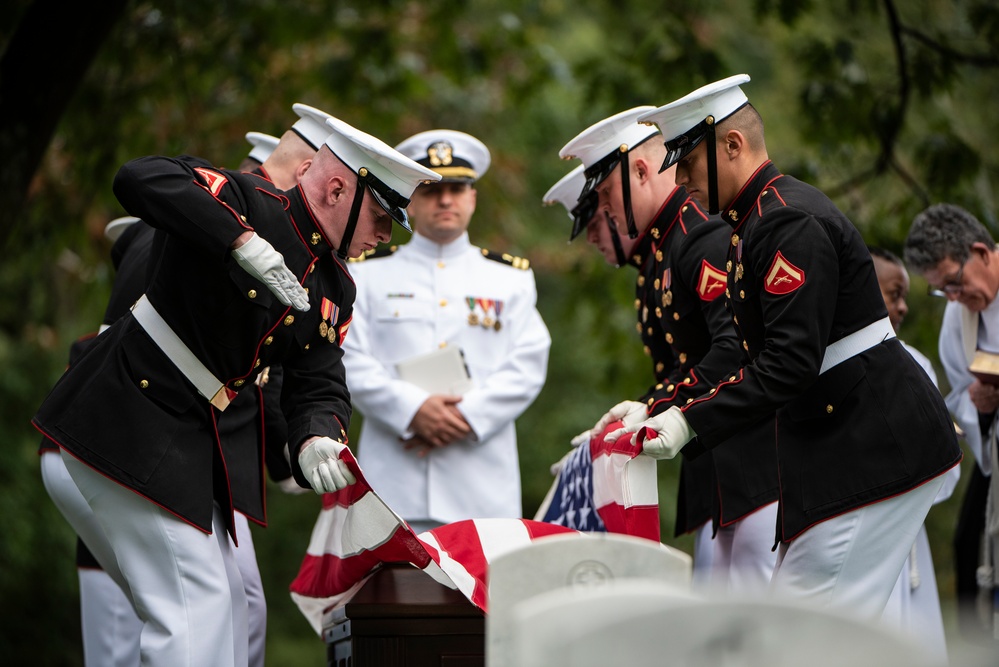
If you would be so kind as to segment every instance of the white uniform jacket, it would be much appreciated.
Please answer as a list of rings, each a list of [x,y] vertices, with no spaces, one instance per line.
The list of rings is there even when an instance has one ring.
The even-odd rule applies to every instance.
[[[536,307],[536,288],[533,271],[486,258],[486,252],[470,244],[467,234],[445,246],[414,233],[411,241],[391,254],[348,264],[357,286],[352,325],[344,345],[348,384],[355,407],[365,416],[358,444],[359,463],[373,489],[402,517],[411,521],[428,519],[448,523],[466,518],[522,517],[520,474],[514,421],[539,394],[546,377],[550,335]],[[448,346],[461,348],[473,384],[458,406],[475,435],[420,457],[402,446],[412,419],[429,394],[417,386],[398,379],[396,363]]]

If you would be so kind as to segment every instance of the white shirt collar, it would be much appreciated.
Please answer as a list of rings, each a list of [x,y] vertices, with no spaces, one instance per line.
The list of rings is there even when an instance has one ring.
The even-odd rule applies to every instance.
[[[425,237],[416,232],[412,236],[411,240],[405,245],[415,252],[433,259],[437,259],[455,257],[468,251],[471,247],[467,231],[450,243],[446,244],[440,244]]]

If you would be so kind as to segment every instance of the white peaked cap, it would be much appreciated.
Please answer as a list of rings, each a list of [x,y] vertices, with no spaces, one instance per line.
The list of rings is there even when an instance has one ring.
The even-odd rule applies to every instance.
[[[409,199],[418,185],[427,182],[436,182],[442,178],[439,174],[422,166],[378,139],[355,128],[336,118],[331,118],[326,121],[329,131],[325,143],[340,160],[356,173],[364,168],[401,197]]]
[[[114,219],[107,224],[104,230],[104,234],[107,239],[113,243],[117,240],[126,229],[133,224],[139,221],[139,218],[131,216],[125,216]]]
[[[658,132],[655,128],[638,123],[638,117],[655,108],[651,106],[640,106],[619,113],[593,124],[570,141],[560,150],[559,155],[562,159],[580,159],[587,168],[613,153],[620,152],[623,147],[626,152]]]
[[[545,194],[542,201],[544,205],[562,204],[571,219],[573,218],[572,211],[576,206],[580,195],[585,184],[584,165],[578,165],[552,186]]]
[[[480,140],[463,132],[445,129],[436,129],[418,133],[406,139],[394,148],[400,152],[420,164],[440,174],[443,181],[462,182],[474,182],[485,174],[491,163],[490,151]]]
[[[710,115],[712,124],[720,123],[748,102],[748,98],[739,86],[750,81],[750,77],[745,74],[739,74],[706,85],[669,104],[659,107],[640,117],[638,122],[654,124],[659,128],[669,149],[666,166],[673,164],[693,148],[704,134],[699,127]],[[671,148],[670,142],[678,142]]]
[[[325,122],[332,117],[330,114],[305,104],[295,103],[292,110],[301,118],[293,124],[291,129],[316,150],[324,144],[330,132]]]
[[[266,134],[258,132],[248,132],[245,136],[246,140],[253,146],[248,155],[248,157],[262,163],[267,160],[276,147],[279,142],[279,138]]]

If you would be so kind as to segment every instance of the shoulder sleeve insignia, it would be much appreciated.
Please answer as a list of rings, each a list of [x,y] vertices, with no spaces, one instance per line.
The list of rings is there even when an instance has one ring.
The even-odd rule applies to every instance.
[[[723,272],[709,263],[706,259],[702,259],[701,271],[699,276],[697,290],[701,299],[705,301],[712,301],[724,293],[727,280],[727,275]]]
[[[765,276],[765,290],[771,294],[780,295],[791,293],[805,283],[805,275],[804,271],[790,263],[778,249],[772,265]]]
[[[390,256],[397,251],[398,247],[396,244],[391,246],[383,247],[366,250],[361,255],[356,258],[348,258],[348,262],[353,263],[360,262],[369,259],[375,259]]]
[[[486,258],[500,263],[509,265],[522,270],[528,270],[530,263],[528,259],[514,256],[506,253],[498,253],[482,248],[481,253]]]
[[[226,184],[228,180],[224,175],[219,172],[200,167],[195,167],[194,171],[199,174],[204,181],[207,188],[214,197],[217,197],[222,187]]]
[[[338,330],[339,334],[338,339],[338,345],[342,347],[348,331],[349,327],[352,322],[352,317],[340,326]]]

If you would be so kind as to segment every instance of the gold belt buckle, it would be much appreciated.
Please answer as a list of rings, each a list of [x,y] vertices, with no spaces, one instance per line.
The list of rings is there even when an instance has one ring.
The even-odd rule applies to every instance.
[[[221,412],[227,408],[231,402],[225,385],[222,385],[212,398],[210,399],[210,403]]]

